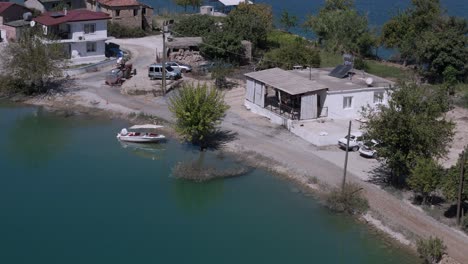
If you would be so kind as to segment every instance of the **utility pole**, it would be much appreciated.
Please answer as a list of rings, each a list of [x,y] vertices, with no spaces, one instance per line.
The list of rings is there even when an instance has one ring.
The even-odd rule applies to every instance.
[[[166,93],[166,35],[165,35],[167,31],[167,21],[164,21],[163,24],[163,48],[162,53],[163,51],[162,62],[162,90],[164,96]]]
[[[344,192],[346,182],[347,166],[348,162],[349,144],[350,139],[351,125],[352,121],[350,119],[349,123],[347,139],[346,149],[345,160],[344,167],[344,171],[342,185],[342,192]]]
[[[460,179],[458,195],[457,214],[457,224],[460,225],[461,223],[461,216],[462,218],[461,211],[462,197],[464,176],[465,158],[465,151],[463,151],[462,154],[460,165]]]

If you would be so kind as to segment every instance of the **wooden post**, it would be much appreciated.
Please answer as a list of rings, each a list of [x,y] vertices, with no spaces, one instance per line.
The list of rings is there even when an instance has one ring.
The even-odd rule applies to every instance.
[[[344,192],[346,182],[347,166],[348,161],[349,145],[350,138],[351,126],[352,121],[349,121],[348,133],[347,137],[346,152],[345,156],[344,171],[342,185],[342,191]]]
[[[166,22],[168,21],[164,21],[163,24],[163,45],[162,68],[162,87],[163,97],[166,93],[166,40],[166,36],[165,36],[167,25],[166,27]]]
[[[457,224],[460,225],[461,223],[461,209],[462,197],[463,187],[464,175],[465,157],[465,151],[463,151],[462,154],[460,165],[460,179],[458,195],[457,214]]]

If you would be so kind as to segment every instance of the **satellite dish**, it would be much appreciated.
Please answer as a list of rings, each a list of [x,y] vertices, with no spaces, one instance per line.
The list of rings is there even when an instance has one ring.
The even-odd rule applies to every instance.
[[[373,78],[369,77],[370,78],[366,78],[365,81],[368,86],[371,86],[372,85],[374,81]]]
[[[33,27],[37,24],[36,23],[35,21],[30,21],[30,26]]]

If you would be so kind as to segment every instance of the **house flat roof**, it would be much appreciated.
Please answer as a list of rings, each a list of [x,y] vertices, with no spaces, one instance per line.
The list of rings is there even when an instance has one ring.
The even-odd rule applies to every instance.
[[[33,19],[35,21],[43,25],[49,26],[58,25],[63,23],[85,21],[110,19],[109,15],[105,13],[101,12],[96,12],[84,9],[77,9],[75,10],[71,10],[67,11],[67,15],[64,15],[64,12],[46,12],[39,16]],[[61,16],[56,16],[57,14],[61,14]]]
[[[277,68],[270,69],[244,74],[248,77],[256,80],[261,82],[292,95],[296,95],[327,89],[328,87],[321,83],[314,81],[308,79],[301,76],[290,71],[287,71]]]
[[[243,0],[219,0],[223,5],[228,6],[236,6],[240,4],[241,3],[247,2],[248,3],[252,4],[252,2],[251,1]]]
[[[166,43],[169,48],[184,48],[194,46],[198,46],[202,44],[203,42],[202,38],[200,37],[182,37],[178,38],[172,38],[172,40]]]
[[[337,91],[354,90],[373,87],[377,88],[394,86],[395,83],[386,79],[370,74],[360,70],[353,69],[354,75],[352,78],[347,77],[343,78],[338,78],[329,76],[330,72],[334,69],[330,68],[312,68],[311,70],[307,69],[299,70],[294,70],[290,72],[300,77],[308,80],[310,74],[313,81],[321,84],[327,87],[329,91]],[[372,86],[367,85],[366,79],[372,78]]]
[[[98,0],[99,3],[103,5],[110,6],[118,7],[125,6],[138,6],[141,4],[136,0]]]

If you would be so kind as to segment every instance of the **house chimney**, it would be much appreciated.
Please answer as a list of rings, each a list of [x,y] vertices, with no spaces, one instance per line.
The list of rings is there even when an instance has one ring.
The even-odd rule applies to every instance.
[[[63,12],[64,16],[68,15],[67,14],[67,9],[68,8],[64,7]]]

